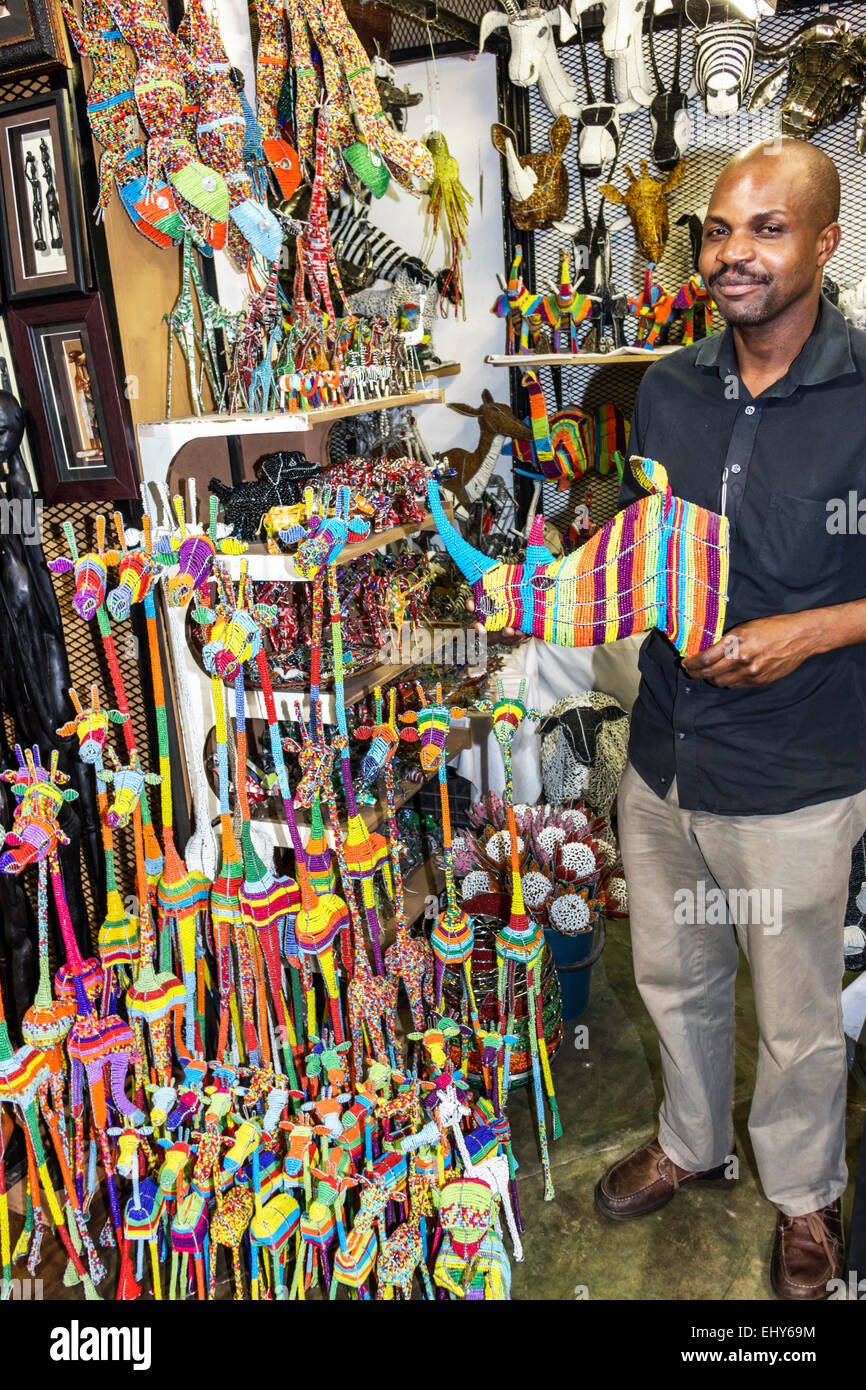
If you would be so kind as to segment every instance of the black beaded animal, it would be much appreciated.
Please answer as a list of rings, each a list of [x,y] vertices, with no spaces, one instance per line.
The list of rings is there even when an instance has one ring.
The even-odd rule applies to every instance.
[[[264,456],[256,465],[259,475],[255,480],[232,487],[215,478],[210,479],[209,490],[221,501],[225,521],[233,527],[235,537],[250,543],[259,539],[259,528],[263,517],[272,507],[294,505],[300,501],[304,484],[321,473],[320,464],[309,460],[300,451],[288,450]]]

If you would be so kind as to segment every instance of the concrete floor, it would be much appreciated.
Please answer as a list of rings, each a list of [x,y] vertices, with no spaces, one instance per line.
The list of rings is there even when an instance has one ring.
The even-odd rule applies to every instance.
[[[661,1086],[658,1046],[650,1021],[634,986],[627,923],[610,925],[606,950],[593,970],[589,1008],[578,1022],[588,1028],[588,1048],[577,1050],[573,1044],[576,1021],[566,1026],[565,1041],[552,1066],[564,1134],[551,1148],[556,1200],[544,1203],[534,1117],[527,1088],[513,1094],[509,1110],[519,1164],[519,1199],[525,1226],[525,1262],[512,1265],[514,1300],[773,1300],[767,1275],[776,1213],[760,1191],[746,1125],[756,1058],[757,1031],[748,972],[743,963],[738,977],[735,1118],[739,1163],[739,1180],[684,1190],[665,1210],[632,1223],[611,1223],[594,1206],[592,1189],[610,1162],[653,1136]],[[65,1261],[58,1241],[47,1235],[39,1270],[45,1299],[81,1299],[81,1290],[61,1284]],[[848,1168],[855,1174],[866,1109],[866,1094],[850,1083],[848,1113]],[[89,1225],[95,1237],[105,1219],[102,1193],[98,1191]],[[225,1262],[219,1259],[218,1298],[232,1298]],[[101,1251],[109,1270],[116,1269],[116,1251]],[[109,1298],[115,1282],[112,1274],[101,1290]],[[850,1215],[853,1184],[847,1193],[846,1218]],[[145,1274],[146,1301],[150,1301],[150,1276]],[[13,1241],[21,1220],[12,1217]],[[20,1187],[10,1205],[19,1207]]]
[[[520,1205],[526,1229],[524,1264],[513,1266],[512,1297],[518,1300],[716,1300],[774,1300],[767,1275],[777,1213],[761,1192],[746,1125],[757,1057],[757,1028],[748,969],[742,959],[737,984],[737,1027],[734,1119],[739,1160],[739,1179],[684,1190],[663,1210],[634,1222],[614,1223],[601,1216],[593,1202],[594,1186],[609,1164],[654,1136],[662,1090],[659,1051],[655,1033],[634,984],[627,924],[611,924],[602,960],[593,968],[589,1008],[578,1022],[588,1027],[588,1048],[577,1051],[573,1045],[575,1023],[566,1026],[566,1039],[552,1067],[564,1134],[551,1148],[556,1201],[545,1203],[528,1094],[514,1095],[509,1110],[519,1161]],[[847,1119],[849,1170],[853,1177],[846,1196],[845,1217],[849,1218],[866,1109],[866,1094],[850,1080]]]

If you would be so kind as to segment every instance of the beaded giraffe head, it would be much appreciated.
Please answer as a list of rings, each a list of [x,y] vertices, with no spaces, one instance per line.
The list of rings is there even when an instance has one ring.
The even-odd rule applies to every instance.
[[[465,709],[447,706],[443,702],[441,684],[437,684],[435,698],[432,702],[428,701],[420,684],[415,684],[422,706],[417,712],[409,712],[398,717],[403,721],[416,723],[420,750],[420,760],[422,769],[427,772],[435,772],[441,767],[446,750],[446,743],[452,720],[465,717]]]
[[[58,814],[64,803],[76,799],[78,792],[64,787],[70,778],[58,769],[58,752],[52,749],[50,768],[42,766],[38,746],[24,750],[16,743],[15,750],[18,768],[1,773],[2,780],[10,783],[18,802],[14,812],[12,829],[5,833],[0,826],[0,842],[4,847],[0,860],[0,872],[16,875],[28,864],[42,862],[60,845],[70,842],[58,825]]]
[[[216,674],[227,684],[232,683],[240,673],[243,665],[255,659],[262,647],[262,626],[274,626],[277,621],[277,608],[271,605],[250,603],[248,599],[246,561],[241,564],[241,575],[236,595],[230,577],[219,565],[214,571],[221,600],[215,609],[199,605],[193,614],[194,621],[207,628],[206,641],[202,651],[202,658],[205,670],[211,675]]]
[[[71,558],[59,557],[48,562],[49,569],[56,574],[73,572],[75,588],[73,606],[81,618],[90,621],[105,601],[108,570],[109,566],[117,564],[120,557],[118,551],[105,551],[105,537],[106,525],[104,516],[100,514],[96,518],[97,550],[79,556],[74,528],[71,522],[63,522],[63,530],[69,546]]]
[[[75,733],[79,742],[79,755],[84,764],[100,764],[105,750],[109,725],[113,723],[125,723],[130,715],[117,710],[100,708],[98,686],[94,683],[91,688],[91,704],[83,708],[74,686],[68,692],[76,716],[56,730],[59,736],[67,737]]]

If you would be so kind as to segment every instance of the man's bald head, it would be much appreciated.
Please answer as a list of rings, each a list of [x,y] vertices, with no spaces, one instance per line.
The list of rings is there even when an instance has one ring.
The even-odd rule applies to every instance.
[[[750,146],[725,165],[713,188],[703,228],[700,271],[723,316],[734,325],[755,327],[773,322],[786,315],[790,324],[817,311],[824,268],[838,246],[841,233],[838,223],[840,184],[837,169],[828,156],[809,142],[782,138]]]
[[[810,142],[786,137],[757,142],[731,158],[720,173],[717,184],[746,172],[759,172],[765,161],[779,161],[772,169],[773,178],[778,173],[790,179],[793,195],[811,218],[817,231],[837,221],[840,209],[841,189],[839,173],[834,162],[826,153]]]

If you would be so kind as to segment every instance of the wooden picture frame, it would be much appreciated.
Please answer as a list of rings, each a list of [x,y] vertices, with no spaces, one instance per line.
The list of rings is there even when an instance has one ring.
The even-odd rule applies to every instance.
[[[120,391],[102,299],[99,293],[54,301],[10,306],[8,318],[23,402],[35,429],[31,438],[37,450],[36,465],[45,502],[92,500],[99,501],[136,499],[139,494],[139,476]]]
[[[3,0],[0,11],[0,77],[34,75],[70,65],[70,55],[64,24],[56,0]]]
[[[5,214],[0,220],[0,246],[8,302],[86,291],[89,287],[81,189],[76,146],[73,136],[68,95],[61,90],[34,98],[0,105],[0,184]]]

